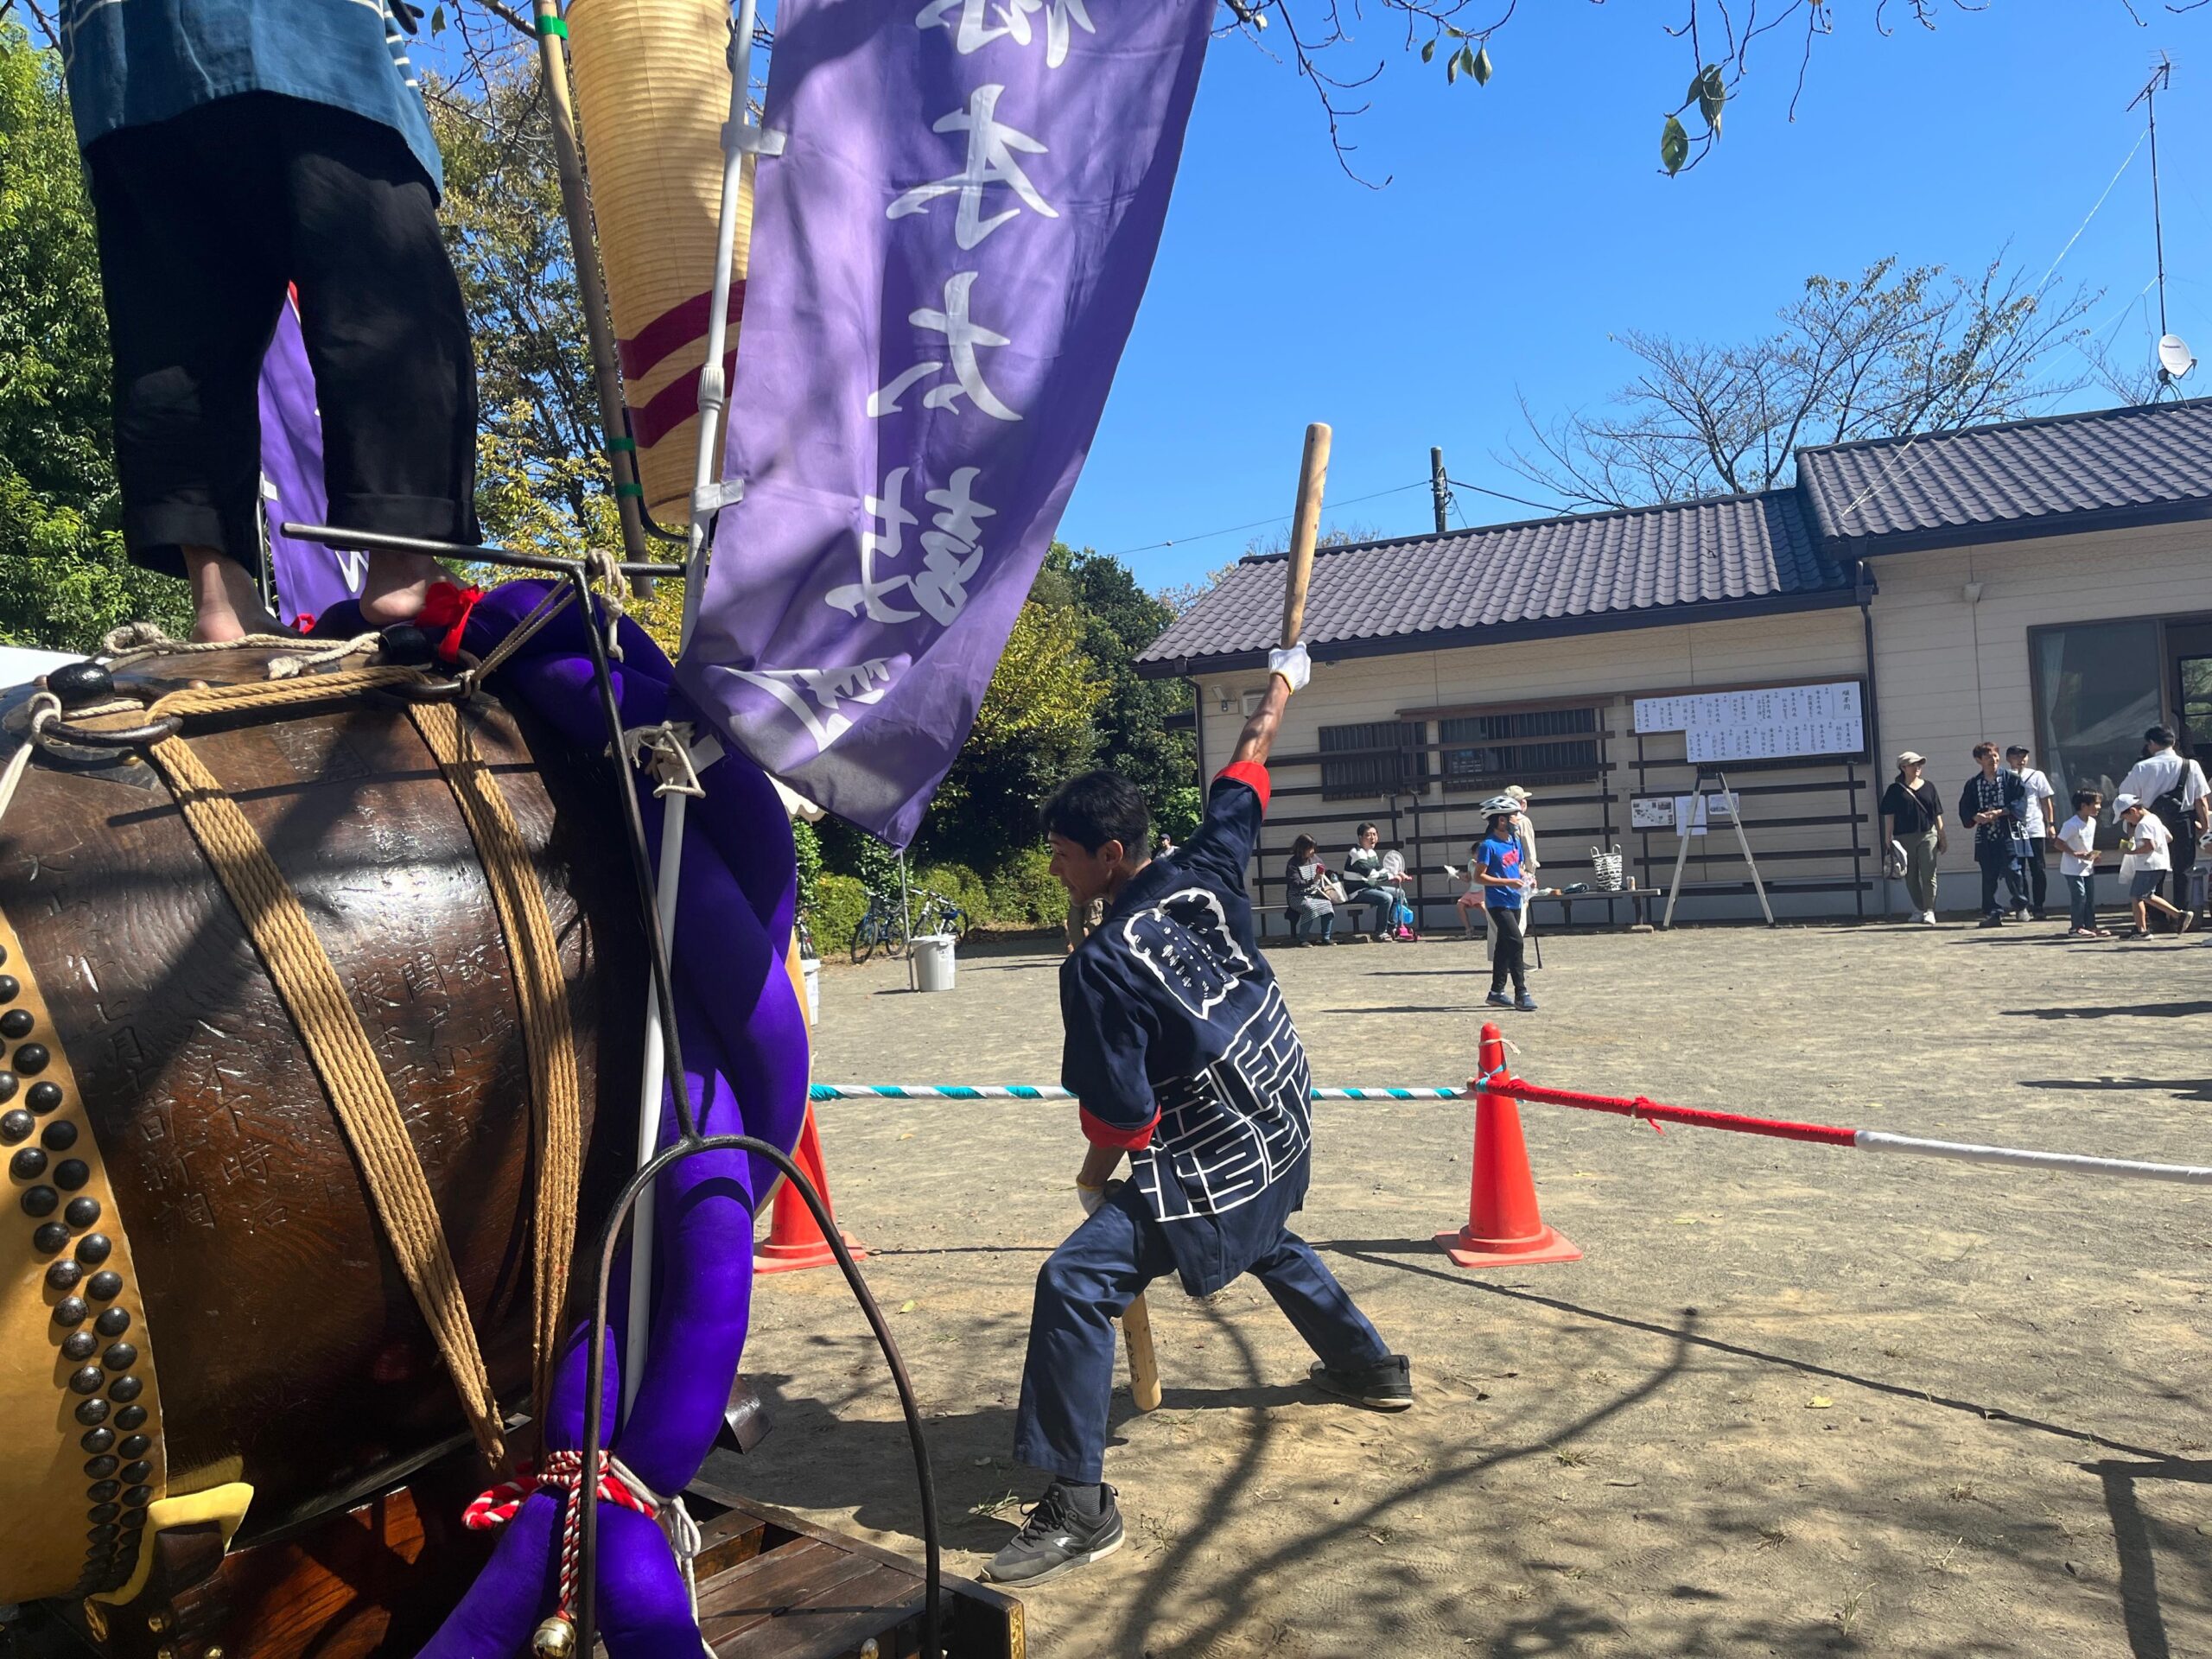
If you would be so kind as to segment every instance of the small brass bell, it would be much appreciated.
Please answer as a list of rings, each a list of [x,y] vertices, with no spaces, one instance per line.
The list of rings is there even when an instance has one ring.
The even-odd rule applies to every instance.
[[[569,1659],[575,1650],[575,1635],[574,1626],[566,1617],[556,1614],[542,1622],[533,1632],[531,1645],[532,1653],[541,1659]]]

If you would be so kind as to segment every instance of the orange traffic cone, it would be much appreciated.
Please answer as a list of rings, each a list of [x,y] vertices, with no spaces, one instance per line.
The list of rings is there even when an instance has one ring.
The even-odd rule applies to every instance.
[[[1516,1102],[1510,1097],[1484,1090],[1478,1097],[1468,1222],[1460,1230],[1437,1234],[1434,1240],[1459,1267],[1470,1268],[1572,1262],[1581,1258],[1581,1250],[1541,1220]],[[1484,1025],[1478,1058],[1484,1077],[1503,1073],[1503,1042],[1497,1027]]]
[[[779,1183],[773,1203],[770,1236],[755,1250],[755,1274],[791,1271],[832,1264],[836,1258],[804,1201],[787,1180]],[[834,1215],[814,1115],[810,1103],[794,1154],[794,1160]],[[866,1249],[840,1228],[840,1237],[855,1260],[866,1256]]]

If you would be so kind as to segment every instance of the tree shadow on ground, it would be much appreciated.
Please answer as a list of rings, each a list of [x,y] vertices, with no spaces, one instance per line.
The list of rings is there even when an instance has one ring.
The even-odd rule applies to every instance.
[[[2185,1001],[2110,1006],[2005,1009],[1999,1012],[2007,1017],[2027,1017],[2047,1020],[2090,1020],[2122,1017],[2175,1018],[2212,1014],[2212,999]]]
[[[1947,1410],[1969,1414],[1985,1421],[2002,1421],[2075,1441],[2164,1463],[2172,1461],[2170,1453],[2114,1440],[2090,1431],[2059,1424],[1984,1402],[1934,1395],[1921,1386],[1889,1382],[1690,1332],[1687,1326],[1677,1327],[1594,1308],[1584,1304],[1476,1278],[1402,1257],[1431,1255],[1434,1246],[1408,1240],[1310,1240],[1316,1251],[1341,1255],[1370,1264],[1427,1277],[1478,1294],[1538,1306],[1592,1321],[1675,1339],[1679,1344],[1775,1366]]]
[[[772,1432],[749,1455],[716,1448],[702,1465],[702,1477],[773,1506],[805,1510],[851,1509],[861,1526],[919,1536],[919,1499],[904,1419],[861,1419],[844,1414],[845,1401],[822,1397],[786,1373],[747,1374],[745,1380],[760,1397]],[[1015,1409],[997,1405],[972,1412],[926,1417],[925,1424],[944,1542],[954,1548],[995,1551],[1020,1522],[1016,1503],[1034,1500],[1045,1478],[1012,1459]],[[1257,1382],[1219,1389],[1172,1387],[1163,1389],[1160,1411],[1206,1413],[1251,1409],[1344,1411],[1345,1408],[1308,1383]],[[1123,1440],[1120,1430],[1139,1415],[1125,1386],[1116,1388],[1109,1414],[1108,1456]]]
[[[2018,1079],[2018,1086],[2049,1090],[2135,1092],[2167,1091],[2176,1099],[2212,1103],[2212,1077],[2162,1079],[2105,1077],[2095,1078]]]
[[[2108,1459],[2080,1466],[2101,1479],[2120,1566],[2121,1605],[2132,1659],[2171,1659],[2175,1651],[2168,1636],[2158,1596],[2155,1547],[2161,1544],[2201,1563],[2201,1552],[2188,1547],[2196,1535],[2194,1530],[2160,1525],[2144,1515],[2135,1487],[2144,1480],[2169,1480],[2212,1485],[2212,1460],[2172,1459],[2133,1464]]]

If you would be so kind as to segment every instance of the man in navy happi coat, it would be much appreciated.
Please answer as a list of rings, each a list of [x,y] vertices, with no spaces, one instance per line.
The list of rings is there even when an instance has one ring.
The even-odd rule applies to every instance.
[[[1402,1409],[1412,1402],[1408,1361],[1391,1351],[1309,1246],[1286,1228],[1308,1187],[1311,1114],[1307,1059],[1271,969],[1257,947],[1244,880],[1268,799],[1268,756],[1287,697],[1308,676],[1301,645],[1271,654],[1269,690],[1211,789],[1202,827],[1170,856],[1148,860],[1150,821],[1141,792],[1114,772],[1091,772],[1064,785],[1044,810],[1055,874],[1078,903],[1106,899],[1105,920],[1063,963],[1064,1084],[1077,1098],[1089,1151],[1076,1183],[1089,1217],[1039,1270],[1017,1423],[1015,1456],[1053,1477],[1019,1534],[992,1560],[987,1575],[1002,1583],[1034,1584],[1112,1553],[1123,1542],[1123,1523],[1102,1467],[1116,1358],[1115,1320],[1150,1281],[1174,1272],[1189,1294],[1207,1295],[1248,1271],[1260,1280],[1319,1357],[1310,1375],[1323,1389],[1372,1409]],[[1107,1180],[1127,1154],[1133,1178],[1109,1190]]]

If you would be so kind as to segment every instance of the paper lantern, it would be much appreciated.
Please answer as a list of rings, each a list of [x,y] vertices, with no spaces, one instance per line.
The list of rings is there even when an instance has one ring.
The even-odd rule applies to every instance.
[[[730,13],[720,0],[573,0],[568,12],[572,71],[604,272],[647,511],[661,524],[677,529],[687,523],[696,463],[698,384],[706,351],[723,160],[721,131],[729,112]],[[725,375],[735,349],[752,218],[752,157],[746,157],[739,202]]]

